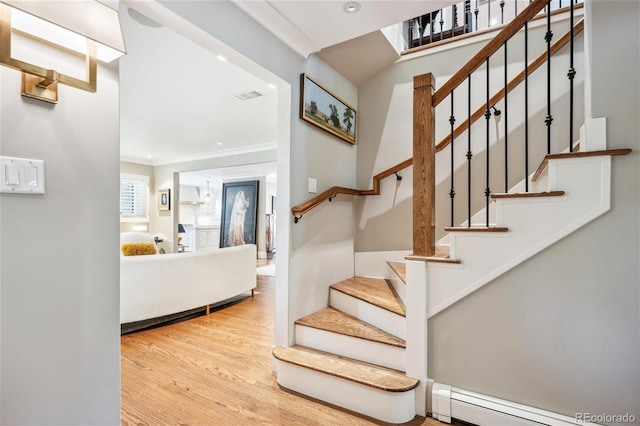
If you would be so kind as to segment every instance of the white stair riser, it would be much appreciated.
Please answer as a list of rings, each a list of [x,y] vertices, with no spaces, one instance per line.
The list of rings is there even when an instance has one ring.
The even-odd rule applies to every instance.
[[[296,344],[316,349],[322,351],[401,371],[406,371],[406,356],[405,349],[398,347],[375,342],[300,325],[295,325],[295,334]]]
[[[415,415],[415,399],[414,390],[403,392],[388,392],[323,373],[278,360],[276,360],[277,370],[277,383],[284,387],[303,394],[380,420],[392,423],[403,423],[412,420]]]
[[[378,307],[369,303],[336,290],[330,288],[329,305],[339,310],[355,317],[406,341],[406,319],[402,316]]]

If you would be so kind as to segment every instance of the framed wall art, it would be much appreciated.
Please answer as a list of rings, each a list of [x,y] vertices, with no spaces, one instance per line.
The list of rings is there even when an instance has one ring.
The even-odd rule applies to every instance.
[[[301,88],[300,117],[309,123],[318,127],[351,144],[356,144],[356,111],[350,106],[310,77],[306,74],[301,74]]]
[[[220,248],[248,244],[256,244],[257,216],[258,190],[258,180],[252,181],[235,182],[223,183],[222,194],[222,204],[220,234]]]
[[[161,189],[159,190],[158,191],[158,209],[162,211],[166,211],[170,210],[170,189]]]

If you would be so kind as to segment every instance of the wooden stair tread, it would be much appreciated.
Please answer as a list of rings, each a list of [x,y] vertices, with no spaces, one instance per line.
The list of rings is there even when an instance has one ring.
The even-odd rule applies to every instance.
[[[272,353],[276,359],[313,370],[389,392],[405,392],[416,388],[420,381],[406,376],[403,372],[319,351],[297,345],[290,347],[275,347]]]
[[[415,254],[405,256],[405,260],[423,261],[427,262],[446,263],[460,264],[462,260],[458,259],[452,259],[450,256],[450,248],[447,244],[447,246],[436,246],[434,256],[427,256],[413,255]]]
[[[402,282],[406,284],[406,263],[404,262],[392,261],[387,261],[387,263],[398,277],[400,278]]]
[[[361,277],[354,277],[331,285],[330,288],[359,299],[381,308],[402,316],[406,317],[406,309],[404,304],[389,281],[384,279]]]
[[[445,231],[450,232],[509,232],[509,229],[506,227],[502,227],[492,226],[488,227],[482,226],[483,227],[475,226],[469,227],[445,227]]]
[[[589,151],[584,151],[554,154],[547,154],[539,166],[531,179],[534,182],[538,180],[542,175],[546,168],[549,160],[555,159],[578,158],[582,157],[605,156],[605,155],[614,156],[627,155],[633,151],[630,149],[615,149],[611,150]]]
[[[402,348],[406,348],[406,341],[395,336],[356,318],[343,312],[331,307],[327,307],[313,313],[297,320],[295,324],[362,339],[398,347]]]
[[[536,192],[514,193],[500,193],[492,194],[490,198],[497,199],[522,198],[529,198],[552,197],[557,197],[566,195],[564,191],[549,191],[547,192]]]

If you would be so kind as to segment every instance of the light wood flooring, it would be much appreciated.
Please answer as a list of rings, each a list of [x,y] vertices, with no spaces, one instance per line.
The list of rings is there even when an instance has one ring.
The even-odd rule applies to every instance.
[[[158,328],[132,333],[121,337],[121,421],[122,425],[331,425],[375,425],[386,424],[280,388],[272,371],[272,354],[274,325],[275,277],[259,276],[256,294],[232,305],[203,316]],[[442,425],[431,418],[416,417],[406,425]]]

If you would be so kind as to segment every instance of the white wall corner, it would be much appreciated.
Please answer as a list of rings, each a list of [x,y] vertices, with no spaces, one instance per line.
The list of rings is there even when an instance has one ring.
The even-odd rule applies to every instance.
[[[589,151],[607,150],[606,137],[606,117],[600,117],[598,118],[587,118],[580,130],[580,151],[584,152]]]
[[[432,417],[437,420],[447,423],[451,423],[451,392],[452,388],[451,386],[434,382],[432,389]]]
[[[427,341],[427,263],[422,261],[406,261],[406,268],[406,350],[407,364],[406,375],[421,381],[416,390],[416,415],[426,416],[427,410],[427,366],[428,362]]]

